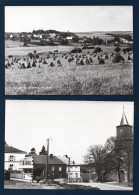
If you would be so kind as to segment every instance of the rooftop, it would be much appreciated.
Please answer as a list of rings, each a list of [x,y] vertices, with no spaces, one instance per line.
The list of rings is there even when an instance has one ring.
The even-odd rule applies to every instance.
[[[46,164],[47,156],[48,155],[34,155],[33,158],[33,163],[36,164],[44,164],[45,165]],[[48,164],[66,164],[64,162],[55,156],[51,155],[48,157]]]
[[[21,150],[8,145],[9,144],[5,144],[5,153],[19,153],[26,154],[27,152]]]

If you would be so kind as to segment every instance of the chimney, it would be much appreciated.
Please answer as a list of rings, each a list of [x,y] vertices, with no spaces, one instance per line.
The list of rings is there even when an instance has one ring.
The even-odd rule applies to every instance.
[[[50,154],[50,158],[53,158],[53,154]]]

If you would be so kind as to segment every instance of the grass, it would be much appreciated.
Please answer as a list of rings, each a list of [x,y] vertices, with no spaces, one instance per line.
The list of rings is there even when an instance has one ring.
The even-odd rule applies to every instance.
[[[64,52],[68,52],[70,51],[75,47],[73,46],[61,46],[63,45],[55,46],[39,46],[33,45],[29,47],[25,47],[23,46],[23,42],[8,40],[6,40],[5,43],[5,56],[7,57],[9,55],[19,56],[22,55],[20,56],[26,55],[34,50],[35,50],[39,53],[48,53],[49,51],[54,52],[52,51],[56,50]]]
[[[10,180],[4,180],[4,188],[7,189],[43,189],[54,190],[63,189],[63,188],[57,185],[43,185],[35,183],[25,182]]]
[[[104,65],[98,65],[98,61],[94,56],[93,61],[93,65],[76,65],[72,61],[69,65],[66,59],[62,59],[60,53],[58,57],[62,63],[62,67],[57,67],[49,68],[48,65],[41,65],[40,69],[38,65],[30,69],[19,69],[16,64],[11,68],[5,70],[5,94],[8,95],[133,95],[133,63],[127,60],[127,55],[122,54],[125,59],[126,59],[125,63],[113,64],[112,59],[106,60]],[[43,47],[39,46],[34,47],[20,47],[6,48],[5,52],[5,56],[12,55],[18,57],[26,56],[26,54],[35,50],[43,56],[45,56],[49,51],[53,51],[57,49],[63,53],[67,53],[71,50],[71,46],[45,46]],[[103,51],[109,53],[114,51],[115,46],[106,46],[102,45],[101,47]],[[83,53],[91,52],[94,51],[90,49],[88,50],[83,50]],[[52,59],[46,59],[48,63],[52,61]],[[11,47],[13,43],[11,40]]]
[[[41,66],[41,68],[36,67],[29,69],[6,69],[5,74],[6,78],[5,85],[5,94],[8,95],[132,95],[133,93],[133,69],[132,64],[128,63],[123,64],[103,65],[90,65],[78,66],[72,65],[74,66],[68,66],[49,68],[45,65]]]
[[[51,190],[49,189],[54,190],[100,190],[99,188],[95,187],[81,185],[73,184],[65,184],[67,183],[60,184],[50,185],[46,184],[48,185],[34,183],[30,183],[17,181],[11,180],[5,180],[4,183],[4,188],[7,189],[46,189]]]

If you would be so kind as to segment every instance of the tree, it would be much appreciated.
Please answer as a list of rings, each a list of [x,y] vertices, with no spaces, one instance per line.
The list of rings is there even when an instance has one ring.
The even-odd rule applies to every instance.
[[[113,150],[112,152],[108,154],[105,160],[105,173],[108,172],[110,172],[112,170],[116,170],[118,174],[118,179],[120,184],[121,182],[121,178],[120,171],[123,167],[123,155],[121,150],[117,149]]]
[[[116,52],[120,52],[122,50],[118,47],[117,47],[113,50]]]
[[[115,63],[124,62],[126,60],[120,55],[121,54],[117,52],[113,58],[112,62]]]
[[[97,53],[98,53],[102,51],[103,50],[99,47],[96,47],[94,51],[92,52]]]
[[[119,43],[120,42],[120,38],[118,37],[114,37],[114,41]]]
[[[75,48],[71,50],[71,53],[81,53],[82,51],[82,49],[80,48]]]
[[[69,43],[70,42],[66,39],[61,39],[60,42],[61,45],[68,45]]]
[[[131,169],[133,169],[133,141],[131,137],[129,140],[129,137],[125,135],[120,140],[116,140],[115,137],[111,137],[106,141],[105,148],[107,150],[108,154],[105,160],[105,170],[106,172],[112,170],[116,170],[118,174],[119,183],[120,182],[121,182],[120,170],[123,169],[125,169],[127,172],[127,179],[129,183],[131,177],[130,172],[131,174]],[[117,147],[115,149],[115,142],[117,142],[119,143]],[[109,153],[110,149],[112,151]]]
[[[50,37],[49,41],[49,45],[53,46],[54,44],[53,38],[52,40]]]
[[[107,153],[106,152],[105,148],[101,145],[93,145],[91,146],[90,146],[88,150],[88,154],[85,157],[85,162],[88,163],[93,163],[94,168],[95,167],[98,178],[98,181],[102,181],[102,171],[104,170],[103,163],[104,165],[104,160],[106,156]]]
[[[108,154],[109,153],[115,148],[115,143],[116,137],[112,136],[106,140],[105,146],[104,146]]]
[[[47,152],[45,146],[43,144],[41,151],[38,153],[41,155],[47,155]]]
[[[32,147],[29,153],[29,154],[34,155],[36,154],[36,151],[34,147],[33,148]]]
[[[112,170],[116,170],[118,174],[118,178],[120,184],[121,181],[121,179],[120,172],[121,168],[123,168],[123,160],[122,158],[123,156],[120,150],[116,149],[115,150],[115,145],[116,137],[113,136],[109,138],[106,141],[105,146],[104,146],[107,153],[107,155],[105,159],[105,172],[110,172]]]
[[[79,41],[79,37],[76,35],[74,35],[72,39],[72,40],[74,43],[78,43]]]

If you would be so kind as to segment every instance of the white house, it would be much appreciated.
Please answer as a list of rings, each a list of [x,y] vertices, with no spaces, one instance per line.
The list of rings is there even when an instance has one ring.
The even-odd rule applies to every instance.
[[[42,39],[42,35],[40,34],[33,34],[34,39],[35,38],[39,38]]]
[[[32,180],[33,166],[33,156],[27,156],[29,157],[24,157],[19,164],[19,167],[18,167],[22,172],[22,177],[23,179]]]
[[[67,168],[66,171],[69,182],[74,182],[81,181],[80,169],[80,165],[75,163],[75,162],[70,159],[71,158],[66,155],[63,156],[59,158],[63,161],[63,162],[67,164]]]
[[[73,37],[71,36],[67,36],[66,39],[68,40],[72,40]]]
[[[76,182],[81,180],[80,169],[80,165],[76,164],[71,164],[73,165],[67,165],[67,170],[68,178],[69,182]]]
[[[25,156],[27,153],[28,152],[23,151],[8,145],[9,144],[5,144],[5,154],[4,165],[4,169],[6,170],[10,170],[8,169],[13,170],[19,170],[19,166],[22,160]]]

